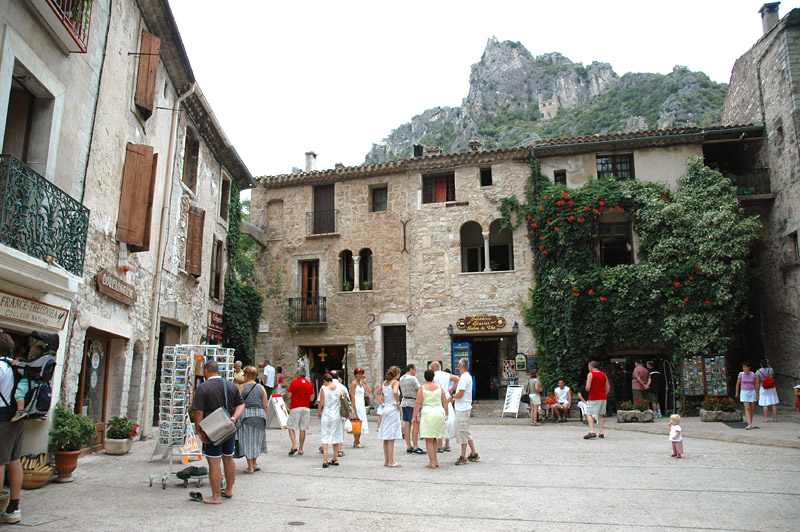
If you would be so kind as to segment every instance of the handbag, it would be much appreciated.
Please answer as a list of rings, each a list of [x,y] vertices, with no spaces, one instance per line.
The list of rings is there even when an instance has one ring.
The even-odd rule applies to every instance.
[[[775,385],[774,378],[768,375],[763,377],[761,386],[765,389],[770,389],[775,387]],[[761,371],[758,372],[761,373]]]
[[[361,434],[362,426],[362,422],[359,418],[354,418],[349,420],[349,421],[351,425],[351,429],[347,431],[350,434]]]
[[[350,400],[349,395],[344,389],[340,396],[340,415],[342,418],[349,419],[354,415],[354,409]]]
[[[523,393],[520,399],[522,403],[530,404],[530,398],[529,394]]]
[[[208,416],[203,418],[199,424],[201,429],[214,446],[219,445],[227,440],[236,433],[236,427],[230,416],[227,407],[227,382],[223,380],[223,385],[225,401],[225,405],[218,408]]]

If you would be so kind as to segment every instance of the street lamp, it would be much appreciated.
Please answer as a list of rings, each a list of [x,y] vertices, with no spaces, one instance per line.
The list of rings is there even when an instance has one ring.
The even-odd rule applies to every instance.
[[[512,333],[515,335],[517,335],[519,331],[519,326],[517,322],[515,321],[513,326],[512,327]]]
[[[452,324],[449,324],[447,328],[448,335],[451,336],[453,335],[454,328]]]

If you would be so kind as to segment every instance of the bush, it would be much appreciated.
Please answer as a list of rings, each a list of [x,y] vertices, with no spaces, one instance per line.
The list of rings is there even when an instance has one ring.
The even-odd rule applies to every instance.
[[[89,417],[73,413],[61,405],[57,405],[55,409],[54,422],[49,434],[51,438],[50,447],[50,452],[67,451],[76,451],[88,446],[96,435],[96,425]]]
[[[650,401],[643,399],[637,399],[635,402],[630,400],[623,402],[618,409],[623,410],[636,410],[642,412],[647,411],[650,407]]]
[[[725,396],[726,397],[718,396],[706,396],[701,403],[701,409],[709,411],[713,411],[732,412],[737,410],[736,405],[732,398]]]
[[[122,417],[113,417],[106,425],[106,437],[112,439],[130,439],[137,435],[139,425],[128,419],[128,418],[124,416]]]

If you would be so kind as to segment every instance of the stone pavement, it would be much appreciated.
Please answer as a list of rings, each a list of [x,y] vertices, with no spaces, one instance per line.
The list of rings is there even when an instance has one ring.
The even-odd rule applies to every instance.
[[[81,458],[72,485],[49,484],[40,490],[23,491],[21,528],[28,526],[43,530],[260,530],[473,530],[524,530],[659,531],[663,530],[720,531],[800,531],[800,463],[798,451],[800,414],[782,412],[779,424],[761,424],[759,430],[745,431],[717,423],[700,423],[697,418],[684,419],[685,453],[683,460],[671,459],[666,419],[649,424],[607,424],[605,439],[583,440],[586,428],[577,421],[533,427],[525,419],[473,418],[473,430],[481,461],[456,468],[457,452],[440,454],[440,469],[426,470],[427,457],[407,455],[402,441],[395,446],[402,469],[385,469],[373,418],[365,449],[352,449],[352,437],[346,436],[346,456],[340,459],[341,466],[321,469],[318,425],[313,422],[305,456],[286,456],[290,446],[285,431],[268,429],[269,454],[259,459],[263,470],[253,475],[237,474],[235,497],[216,507],[191,502],[187,493],[197,487],[182,488],[182,482],[170,480],[165,491],[157,483],[148,487],[148,474],[166,471],[167,461],[147,462],[153,442],[137,442],[129,455],[115,458],[101,453]],[[207,482],[200,490],[208,493]]]

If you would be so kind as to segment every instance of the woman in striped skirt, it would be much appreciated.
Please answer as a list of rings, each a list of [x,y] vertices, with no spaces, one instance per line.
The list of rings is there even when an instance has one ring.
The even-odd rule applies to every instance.
[[[240,449],[247,459],[247,465],[246,474],[261,470],[257,462],[259,455],[267,453],[266,433],[266,413],[268,406],[268,398],[266,392],[262,386],[254,381],[259,373],[254,366],[248,366],[244,369],[245,381],[242,388],[242,395],[245,405],[245,412],[237,423],[237,435],[240,445]]]

